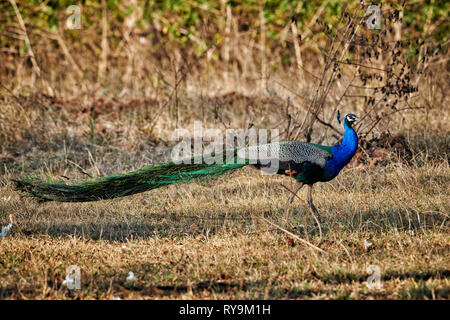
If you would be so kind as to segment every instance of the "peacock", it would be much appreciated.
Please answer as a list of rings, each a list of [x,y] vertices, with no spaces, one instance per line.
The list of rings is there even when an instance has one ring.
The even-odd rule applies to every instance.
[[[277,160],[278,164],[276,173],[294,178],[299,183],[294,195],[306,184],[308,188],[307,199],[310,207],[318,216],[319,214],[313,203],[312,194],[313,185],[317,182],[325,182],[334,179],[355,154],[358,146],[358,137],[352,126],[359,118],[354,114],[345,114],[344,121],[345,135],[340,145],[329,146],[297,141],[279,142],[226,150],[219,153],[212,153],[192,160],[198,161],[173,161],[146,166],[138,170],[122,174],[109,175],[98,179],[74,184],[47,182],[31,178],[19,180],[13,180],[17,189],[28,193],[42,201],[83,202],[122,197],[174,184],[188,183],[194,180],[205,178],[215,178],[231,171],[250,165],[262,168],[267,167],[269,160]],[[277,159],[259,159],[254,157],[259,154],[277,155]],[[212,156],[216,160],[221,157],[228,160],[232,157],[233,161],[211,161]],[[260,151],[270,151],[275,149],[278,151],[262,153]],[[340,125],[340,117],[338,112],[337,120]]]

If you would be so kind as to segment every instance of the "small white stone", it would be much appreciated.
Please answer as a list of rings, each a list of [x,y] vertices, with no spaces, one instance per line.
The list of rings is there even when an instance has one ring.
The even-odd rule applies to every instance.
[[[369,242],[366,238],[364,241],[364,248],[367,249],[371,247],[372,245],[373,247],[373,243]]]
[[[137,279],[134,274],[134,273],[130,271],[126,279],[126,281],[137,281]]]
[[[8,233],[12,227],[13,224],[11,223],[10,222],[7,226],[3,227],[0,233],[0,237],[6,237]]]

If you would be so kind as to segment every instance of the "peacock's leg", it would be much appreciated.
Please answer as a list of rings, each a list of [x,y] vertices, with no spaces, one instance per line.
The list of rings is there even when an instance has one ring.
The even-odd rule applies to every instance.
[[[297,187],[294,191],[291,191],[290,195],[286,203],[285,210],[285,221],[287,221],[289,213],[290,206],[298,192],[303,186],[304,184],[301,182],[300,181]]]
[[[307,200],[310,207],[314,214],[316,214],[318,219],[320,220],[320,215],[316,207],[314,206],[312,196],[312,190],[313,186],[312,185],[308,185],[308,187]]]

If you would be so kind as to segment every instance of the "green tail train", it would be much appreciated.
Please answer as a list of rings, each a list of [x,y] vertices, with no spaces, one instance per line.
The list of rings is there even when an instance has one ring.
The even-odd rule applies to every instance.
[[[122,197],[154,189],[172,184],[176,184],[187,183],[197,179],[206,178],[213,179],[225,173],[242,167],[248,164],[247,160],[239,159],[238,163],[237,150],[230,150],[216,154],[214,153],[206,157],[194,157],[187,161],[181,163],[177,162],[171,162],[146,166],[138,170],[122,174],[109,175],[96,180],[88,181],[75,184],[70,184],[47,182],[33,179],[21,180],[12,180],[18,189],[27,192],[43,201],[78,202],[83,202]],[[222,156],[222,164],[216,160],[221,158]]]

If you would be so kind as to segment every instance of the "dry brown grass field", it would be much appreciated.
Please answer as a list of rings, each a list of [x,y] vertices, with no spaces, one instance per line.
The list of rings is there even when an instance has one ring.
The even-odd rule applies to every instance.
[[[13,214],[13,225],[9,233],[0,239],[0,299],[255,299],[450,299],[450,124],[448,56],[445,51],[421,65],[428,75],[411,73],[411,80],[419,90],[397,105],[397,97],[388,97],[381,108],[363,96],[387,97],[360,86],[366,85],[358,67],[344,65],[338,73],[327,69],[329,55],[322,56],[319,47],[328,44],[324,38],[296,47],[290,40],[291,25],[282,29],[280,42],[287,41],[288,45],[271,48],[272,42],[258,34],[267,28],[256,13],[256,36],[238,27],[238,12],[225,7],[212,12],[221,16],[218,33],[225,36],[219,47],[196,56],[188,48],[168,43],[160,57],[155,54],[134,25],[139,13],[127,15],[122,26],[115,22],[112,16],[82,30],[86,36],[79,41],[74,31],[48,29],[41,38],[23,12],[26,30],[13,20],[11,29],[0,29],[0,39],[12,29],[22,35],[10,43],[23,43],[26,31],[34,53],[2,44],[1,59],[6,62],[0,71],[0,227],[6,226]],[[352,162],[332,181],[314,185],[314,202],[324,219],[318,222],[308,208],[304,189],[292,203],[287,221],[285,206],[292,184],[289,177],[266,176],[251,168],[243,168],[214,180],[167,187],[123,198],[84,203],[39,202],[14,189],[11,179],[31,175],[70,182],[97,178],[112,173],[121,173],[166,160],[173,143],[171,136],[175,128],[192,129],[195,120],[202,121],[204,128],[278,128],[286,139],[294,139],[296,131],[288,131],[304,120],[309,126],[295,138],[330,145],[337,144],[344,130],[335,123],[336,109],[361,115],[360,146]],[[81,289],[70,291],[64,283],[67,267],[77,265],[81,271]],[[297,65],[301,59],[307,69],[331,85],[327,89],[307,73],[299,74]],[[386,55],[375,58],[360,57],[372,66],[382,68],[390,63]],[[295,58],[288,67],[279,68],[284,50]],[[379,287],[370,286],[371,268],[379,269]],[[169,19],[161,17],[150,30],[166,35],[158,25]],[[128,272],[133,272],[136,280],[127,281]],[[348,49],[343,41],[338,54]],[[36,56],[38,67],[32,60],[30,54]],[[435,27],[431,18],[424,23]],[[18,1],[19,10],[27,5]],[[14,18],[18,12],[9,11]]]
[[[281,185],[290,186],[289,177],[262,176],[255,169],[244,169],[212,181],[170,187],[120,199],[78,204],[38,203],[13,189],[9,179],[18,176],[20,171],[47,170],[52,173],[82,179],[107,173],[125,171],[145,165],[148,151],[136,152],[134,148],[118,147],[101,147],[74,141],[56,142],[16,156],[4,165],[0,192],[1,224],[6,226],[10,212],[14,214],[15,224],[9,235],[0,240],[1,297],[16,299],[110,299],[117,296],[126,299],[160,299],[164,298],[199,299],[323,299],[447,299],[449,295],[449,236],[448,231],[450,167],[442,152],[448,149],[448,133],[427,137],[418,133],[409,137],[414,159],[407,163],[392,152],[386,152],[383,165],[360,165],[355,161],[332,182],[318,185],[315,189],[315,203],[326,220],[319,227],[307,208],[304,195],[294,201],[287,226],[283,224],[284,208],[288,193]],[[69,265],[81,267],[81,290],[69,290],[62,285]],[[318,252],[261,220],[261,215],[322,249],[326,253]],[[381,289],[369,289],[366,284],[369,265],[379,266],[381,274]],[[132,283],[125,280],[131,270],[139,280]],[[430,153],[426,156],[421,148],[426,142]],[[77,159],[85,174],[72,164]],[[365,239],[373,244],[367,251],[364,245]]]

